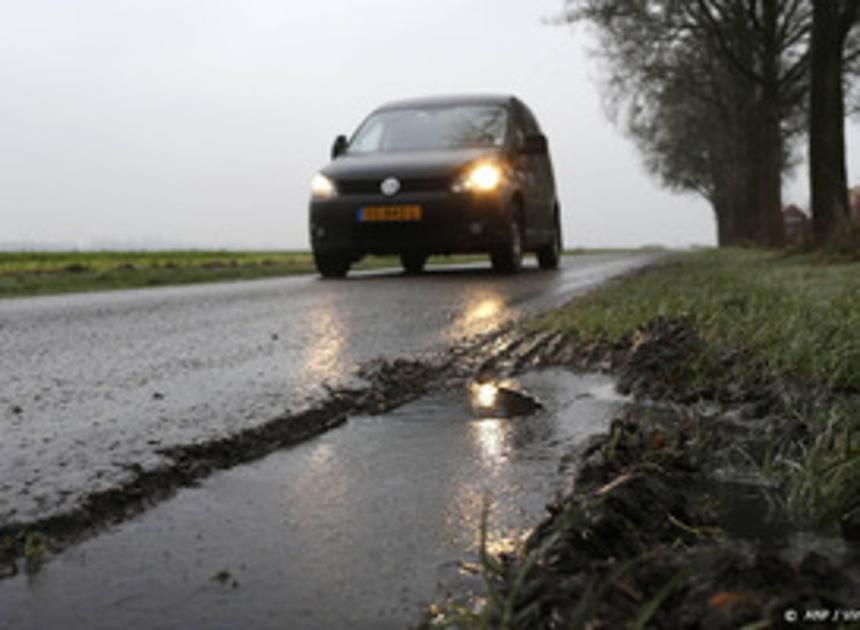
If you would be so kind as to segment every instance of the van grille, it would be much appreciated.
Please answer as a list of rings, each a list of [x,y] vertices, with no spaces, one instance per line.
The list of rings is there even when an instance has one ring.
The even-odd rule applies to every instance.
[[[451,184],[451,177],[436,177],[434,178],[419,178],[401,179],[400,193],[431,192],[447,191]],[[360,180],[337,180],[337,191],[342,194],[381,194],[380,187],[383,179],[364,179]]]

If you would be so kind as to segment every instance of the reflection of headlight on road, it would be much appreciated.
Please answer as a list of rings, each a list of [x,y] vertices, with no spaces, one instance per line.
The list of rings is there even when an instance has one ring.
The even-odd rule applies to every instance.
[[[467,322],[476,322],[490,318],[498,315],[503,306],[497,298],[489,298],[481,301],[470,307],[465,316]]]
[[[510,314],[501,298],[491,291],[477,293],[466,306],[462,314],[451,328],[452,338],[467,337],[487,332],[487,328],[501,324]]]
[[[505,459],[506,443],[510,429],[510,424],[502,420],[493,418],[487,418],[472,423],[470,433],[475,444],[478,448],[480,455],[485,462],[492,465],[500,464]]]
[[[503,180],[503,174],[502,170],[498,165],[490,163],[481,163],[474,166],[464,173],[455,183],[453,187],[454,192],[463,192],[467,191],[482,192],[489,192],[497,189],[501,184]]]
[[[472,399],[476,407],[483,409],[492,409],[496,404],[498,393],[498,389],[496,385],[492,383],[485,383],[481,384],[474,384],[472,387]]]
[[[324,175],[317,173],[311,181],[311,186],[312,196],[316,199],[328,199],[336,196],[337,192],[333,181]]]

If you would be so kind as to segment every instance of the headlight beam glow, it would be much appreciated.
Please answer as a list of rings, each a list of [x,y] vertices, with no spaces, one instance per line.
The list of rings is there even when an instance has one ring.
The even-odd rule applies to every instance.
[[[454,186],[454,192],[461,192],[468,191],[477,192],[490,192],[498,189],[503,180],[503,173],[501,168],[496,164],[484,162],[473,166],[467,171],[461,177]]]
[[[317,199],[328,199],[334,197],[337,193],[335,185],[333,181],[327,177],[319,173],[311,179],[311,189],[313,197]]]

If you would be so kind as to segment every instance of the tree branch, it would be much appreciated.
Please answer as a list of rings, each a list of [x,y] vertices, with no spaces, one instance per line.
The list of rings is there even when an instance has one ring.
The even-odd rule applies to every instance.
[[[752,68],[745,64],[738,58],[734,49],[730,46],[720,25],[713,16],[710,11],[710,2],[707,0],[695,0],[695,4],[700,8],[700,16],[708,26],[709,30],[717,44],[720,51],[734,68],[749,80],[755,83],[762,83],[763,77]]]

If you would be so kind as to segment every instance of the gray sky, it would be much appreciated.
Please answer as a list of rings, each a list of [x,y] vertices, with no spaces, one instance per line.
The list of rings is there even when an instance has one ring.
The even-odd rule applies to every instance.
[[[102,242],[248,247],[307,247],[306,218],[309,179],[325,162],[335,134],[351,132],[371,109],[388,100],[439,93],[512,91],[532,106],[550,139],[563,207],[566,244],[587,246],[682,245],[714,242],[713,218],[707,205],[695,197],[666,194],[644,173],[633,147],[605,120],[595,79],[599,74],[582,33],[541,23],[562,5],[559,0],[0,0],[0,242],[55,242],[84,247]],[[850,127],[850,181],[860,183],[860,151],[856,127]],[[786,201],[807,202],[804,172],[787,190]]]

